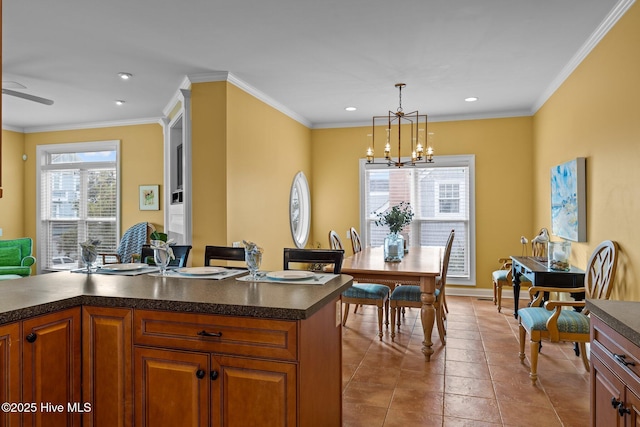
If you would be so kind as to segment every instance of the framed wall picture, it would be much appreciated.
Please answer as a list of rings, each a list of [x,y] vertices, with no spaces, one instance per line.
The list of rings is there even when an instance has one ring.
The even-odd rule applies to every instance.
[[[551,169],[551,206],[552,234],[571,241],[580,242],[586,242],[586,185],[585,158],[580,157],[556,166]]]
[[[139,188],[139,210],[159,210],[159,200],[160,196],[159,189],[159,185],[140,185]]]

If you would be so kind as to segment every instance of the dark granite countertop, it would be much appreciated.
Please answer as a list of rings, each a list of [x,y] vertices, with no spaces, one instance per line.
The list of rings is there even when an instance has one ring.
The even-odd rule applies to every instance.
[[[298,320],[307,318],[331,301],[352,284],[351,276],[341,275],[323,285],[314,285],[270,283],[254,283],[238,281],[233,277],[222,280],[162,277],[148,275],[130,276],[73,273],[65,271],[0,282],[0,324],[16,321],[42,314],[81,305],[89,305],[163,310],[290,320]]]
[[[630,341],[635,345],[640,347],[640,302],[602,300],[586,300],[586,306],[590,312],[600,318],[605,323]]]

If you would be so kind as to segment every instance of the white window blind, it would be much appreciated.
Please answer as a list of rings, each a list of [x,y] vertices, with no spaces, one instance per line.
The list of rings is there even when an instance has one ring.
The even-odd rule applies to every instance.
[[[40,161],[39,175],[38,262],[39,269],[44,270],[70,269],[77,266],[79,257],[79,243],[89,239],[100,240],[99,252],[114,253],[118,243],[119,192],[117,159],[119,146],[118,140],[101,142],[39,146],[37,150]]]
[[[365,159],[361,160],[361,225],[363,242],[369,246],[382,246],[385,237],[389,232],[388,227],[375,225],[378,214],[403,201],[411,203],[414,213],[414,218],[411,224],[404,229],[403,234],[409,239],[408,246],[444,246],[450,231],[454,229],[456,233],[452,249],[448,273],[449,283],[470,284],[475,283],[474,202],[474,156],[439,156],[436,162],[430,164],[420,163],[415,166],[406,166],[402,168],[366,164]]]

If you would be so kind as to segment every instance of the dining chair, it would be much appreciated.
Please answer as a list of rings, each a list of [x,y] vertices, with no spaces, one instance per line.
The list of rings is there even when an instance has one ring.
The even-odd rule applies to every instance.
[[[497,305],[498,312],[501,312],[502,304],[502,289],[504,286],[511,287],[513,286],[512,275],[512,264],[510,258],[501,258],[497,261],[500,263],[500,268],[492,272],[493,294],[493,299],[494,305]],[[532,252],[532,256],[537,257],[544,257],[546,254],[546,243],[538,242],[532,240],[531,244]],[[521,285],[530,286],[531,282],[525,275],[520,276]]]
[[[444,311],[446,280],[451,252],[455,234],[455,230],[452,229],[447,240],[441,265],[440,275],[436,277],[435,300],[433,304],[436,312],[436,323],[442,344],[446,345],[446,329],[445,325],[446,315]],[[391,337],[393,342],[395,337],[395,327],[397,322],[398,330],[401,324],[399,308],[408,307],[422,308],[423,304],[421,300],[421,291],[420,286],[414,285],[399,285],[393,291],[389,299],[391,312]]]
[[[114,253],[99,253],[98,255],[101,259],[103,265],[118,263],[128,263],[132,262],[134,256],[141,255],[142,246],[150,243],[150,235],[156,230],[152,223],[142,222],[134,225],[125,231]]]
[[[358,305],[368,305],[377,306],[378,310],[378,318],[379,338],[381,341],[383,336],[382,325],[386,314],[386,324],[388,327],[389,321],[389,304],[388,300],[390,293],[390,287],[380,284],[354,282],[351,287],[342,292],[342,302],[344,305],[344,313],[341,325],[345,326],[348,317],[350,304],[356,304],[356,310]],[[329,231],[329,241],[332,249],[343,250],[343,246],[341,240],[335,230]]]
[[[585,301],[547,301],[542,305],[544,293],[552,292],[573,293],[585,292],[585,299],[608,299],[611,293],[617,267],[618,253],[618,246],[614,241],[606,240],[599,244],[595,249],[589,259],[585,273],[584,288],[566,288],[533,286],[528,289],[531,301],[529,307],[518,309],[520,350],[519,356],[522,363],[525,358],[525,340],[528,333],[530,338],[530,378],[534,385],[538,377],[537,372],[538,353],[540,349],[542,339],[546,338],[553,342],[565,341],[578,343],[583,364],[588,373],[590,369],[585,343],[590,342],[590,323],[588,312],[585,308]],[[575,310],[562,309],[571,307]]]
[[[313,268],[314,265],[318,265],[333,264],[333,274],[340,274],[342,266],[342,262],[344,257],[344,250],[309,249],[285,248],[283,252],[283,269],[287,270],[291,269],[290,263],[303,264],[311,265],[313,271],[322,271],[322,268]]]
[[[208,266],[212,265],[211,261],[215,260],[222,261],[235,261],[245,263],[245,251],[243,247],[237,247],[215,246],[207,245],[205,247],[204,262],[204,266]]]
[[[192,245],[171,245],[175,258],[169,262],[167,268],[181,268],[187,266],[188,259]],[[141,262],[151,265],[155,265],[154,256],[154,251],[150,245],[143,245],[141,252]]]

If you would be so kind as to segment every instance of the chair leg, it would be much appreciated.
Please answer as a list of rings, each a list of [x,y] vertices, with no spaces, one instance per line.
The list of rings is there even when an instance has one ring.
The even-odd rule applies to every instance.
[[[389,310],[390,304],[388,298],[385,302],[385,325],[388,330],[389,324]]]
[[[443,308],[442,305],[439,305],[438,308],[436,315],[436,323],[438,331],[441,341],[442,345],[446,345],[446,338],[445,340],[446,330],[444,324],[444,320],[442,310],[443,312]]]
[[[495,306],[497,303],[497,285],[495,279],[493,282],[493,302]]]
[[[530,353],[531,370],[529,376],[533,384],[535,385],[537,378],[537,370],[538,354],[538,350],[540,342],[531,340],[530,343]]]
[[[519,327],[519,357],[521,362],[524,362],[525,356],[525,344],[526,332],[525,328],[521,325]]]
[[[379,304],[381,305],[378,305],[378,317],[379,337],[380,341],[382,341],[383,333],[382,329],[383,321],[383,314],[384,310],[383,308],[383,304]]]
[[[396,311],[397,311],[395,306],[392,306],[390,309],[391,321],[391,338],[393,343],[395,336],[396,325],[395,321]]]
[[[346,324],[349,312],[349,308],[350,304],[348,303],[343,303],[344,305],[344,312],[342,324],[344,327]]]
[[[497,300],[497,309],[499,313],[501,312],[502,292],[502,284],[499,280],[495,286],[496,289],[495,289]]]
[[[579,345],[582,360],[586,371],[590,373],[590,366],[586,350],[586,346],[584,342],[580,342]]]

